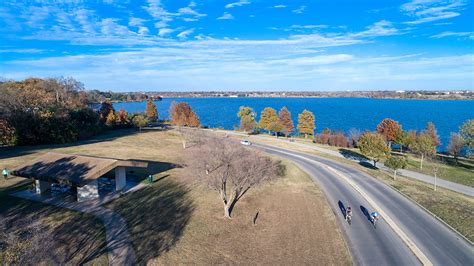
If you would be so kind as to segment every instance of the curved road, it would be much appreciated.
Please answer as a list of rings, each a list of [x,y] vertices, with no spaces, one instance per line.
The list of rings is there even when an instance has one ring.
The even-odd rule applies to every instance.
[[[345,180],[323,166],[329,166],[350,179],[381,207],[381,208],[410,239],[434,265],[474,265],[474,250],[473,246],[417,205],[403,196],[387,185],[368,175],[349,166],[344,165],[325,158],[261,144],[252,144],[257,148],[269,153],[291,160],[301,166],[323,190],[332,208],[337,215],[337,219],[345,235],[355,263],[361,265],[417,265],[421,263],[409,248],[383,219],[379,220],[376,229],[367,218],[368,214],[374,210],[373,206]],[[346,204],[352,206],[353,212],[352,225],[347,224],[342,213]]]

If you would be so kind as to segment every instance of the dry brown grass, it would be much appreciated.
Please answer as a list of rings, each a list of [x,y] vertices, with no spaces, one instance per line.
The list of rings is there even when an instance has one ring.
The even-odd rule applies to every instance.
[[[127,221],[134,248],[141,263],[160,264],[181,264],[185,263],[202,264],[232,263],[239,264],[305,264],[332,265],[351,264],[350,256],[336,223],[334,215],[327,203],[325,197],[305,173],[291,163],[287,163],[287,176],[277,181],[249,191],[237,204],[234,210],[232,220],[223,219],[223,207],[217,194],[200,185],[192,182],[194,178],[184,168],[162,169],[154,175],[155,183],[147,189],[128,195],[113,202],[107,206],[118,211]],[[50,151],[129,159],[139,159],[162,163],[179,163],[183,151],[179,139],[170,132],[145,131],[139,134],[128,132],[112,132],[96,140],[70,145],[62,145],[26,147],[10,151],[5,156],[0,154],[0,166],[13,167],[40,154]],[[0,186],[10,186],[21,181],[18,177],[7,182],[1,181]],[[254,226],[253,219],[258,211],[259,215]],[[62,220],[57,224],[62,225]]]
[[[201,186],[193,188],[190,194],[196,208],[181,238],[176,246],[149,263],[153,264],[167,264],[171,265],[180,263],[215,264],[269,264],[290,265],[307,264],[330,265],[346,265],[351,263],[350,256],[337,226],[335,218],[322,193],[314,184],[305,173],[292,164],[287,162],[287,177],[248,192],[237,204],[231,220],[224,218],[223,207],[216,192],[212,192]],[[258,212],[257,223],[253,225],[253,220]]]

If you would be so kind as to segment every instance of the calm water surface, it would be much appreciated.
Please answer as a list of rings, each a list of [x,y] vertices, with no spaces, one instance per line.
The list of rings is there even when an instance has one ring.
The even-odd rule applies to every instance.
[[[374,130],[379,122],[385,118],[391,118],[400,123],[404,130],[420,130],[424,128],[427,122],[432,121],[437,128],[441,138],[443,148],[448,144],[450,132],[457,132],[460,125],[467,119],[474,119],[474,100],[408,100],[353,98],[168,98],[156,102],[160,119],[168,117],[168,112],[171,102],[188,102],[199,116],[202,124],[211,127],[222,127],[226,129],[232,129],[240,123],[236,115],[240,106],[250,106],[255,110],[258,116],[265,107],[272,107],[278,110],[285,105],[290,110],[296,126],[297,114],[307,109],[313,112],[316,118],[316,132],[321,132],[325,127],[341,130],[347,133],[352,128],[357,128],[361,130]],[[134,102],[132,103],[114,103],[115,110],[123,108],[130,113],[145,111],[146,102]]]

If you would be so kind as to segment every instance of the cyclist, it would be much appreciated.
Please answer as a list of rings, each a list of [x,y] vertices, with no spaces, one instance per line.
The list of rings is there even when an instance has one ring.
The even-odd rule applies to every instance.
[[[378,220],[378,213],[375,211],[373,211],[370,215],[372,223],[375,225],[376,220]]]
[[[351,218],[352,214],[352,210],[350,206],[349,205],[346,209],[346,214],[345,218],[348,222]]]

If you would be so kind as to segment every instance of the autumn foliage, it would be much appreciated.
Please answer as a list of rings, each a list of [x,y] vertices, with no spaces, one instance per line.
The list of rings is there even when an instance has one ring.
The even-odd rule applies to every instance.
[[[287,137],[294,132],[294,125],[293,121],[291,117],[291,113],[289,111],[286,107],[282,107],[279,113],[279,123],[281,126],[281,132]]]
[[[259,128],[262,129],[269,131],[273,131],[275,128],[275,123],[279,122],[278,121],[278,118],[276,110],[272,108],[268,107],[266,107],[261,113],[259,123]]]
[[[308,135],[312,135],[314,134],[315,124],[315,117],[313,113],[307,110],[304,110],[303,112],[298,115],[298,123],[297,127],[299,135],[300,134],[304,134],[306,138],[307,136]]]
[[[154,121],[155,121],[158,119],[158,115],[156,106],[152,99],[151,98],[147,100],[146,109],[146,116],[149,120]]]
[[[199,118],[195,112],[194,112],[189,104],[185,102],[177,103],[178,102],[173,102],[170,108],[170,112],[171,124],[173,125],[180,126],[199,127],[200,123]]]
[[[395,121],[389,118],[385,118],[377,127],[377,132],[381,134],[384,138],[386,141],[391,142],[395,141],[397,138],[397,134],[398,132],[401,128],[399,124]]]

